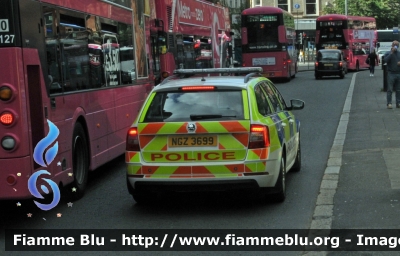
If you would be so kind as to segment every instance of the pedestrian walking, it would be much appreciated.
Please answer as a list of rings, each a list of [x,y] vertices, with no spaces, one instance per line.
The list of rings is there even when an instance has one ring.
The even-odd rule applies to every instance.
[[[396,107],[400,109],[400,57],[399,42],[396,40],[392,42],[392,46],[391,50],[385,53],[384,58],[385,63],[387,63],[387,68],[388,72],[387,77],[388,82],[387,95],[387,108],[392,110],[392,92],[395,91]]]
[[[303,62],[304,57],[303,59],[303,57],[304,53],[303,55],[303,51],[304,50],[300,49],[299,58],[299,62]]]
[[[379,65],[379,59],[377,54],[376,53],[374,47],[370,53],[367,58],[368,60],[370,72],[370,76],[374,76],[375,66],[375,65]]]

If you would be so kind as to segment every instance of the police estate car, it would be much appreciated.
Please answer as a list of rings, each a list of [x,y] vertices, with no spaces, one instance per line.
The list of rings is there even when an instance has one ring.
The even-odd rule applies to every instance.
[[[283,202],[286,196],[285,175],[289,170],[299,171],[301,167],[300,123],[290,110],[304,108],[304,101],[293,99],[287,106],[282,96],[270,80],[261,76],[262,68],[222,68],[222,69],[175,70],[175,76],[165,80],[151,92],[127,135],[126,154],[128,191],[137,203],[149,202],[157,193],[167,191],[191,191],[243,189],[255,189],[264,198],[268,193],[276,201]],[[249,73],[245,76],[209,76],[208,73],[223,73]],[[197,75],[194,77],[186,78],[190,75]]]

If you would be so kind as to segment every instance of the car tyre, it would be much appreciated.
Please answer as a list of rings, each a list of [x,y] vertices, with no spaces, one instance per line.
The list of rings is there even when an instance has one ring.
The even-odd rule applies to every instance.
[[[296,155],[295,162],[292,167],[291,170],[293,172],[299,172],[301,169],[301,146],[300,139],[300,135],[299,133],[299,138],[298,149]]]
[[[74,181],[70,185],[70,193],[71,197],[75,200],[81,199],[83,196],[87,185],[89,169],[89,155],[87,139],[85,131],[80,123],[76,123],[74,128],[73,135],[72,146],[73,164],[73,173]]]
[[[283,156],[281,159],[281,163],[280,167],[279,174],[276,184],[274,188],[277,192],[273,194],[272,193],[272,198],[273,202],[278,202],[276,203],[284,202],[286,197],[286,177],[285,162]]]
[[[345,71],[343,70],[340,75],[340,77],[342,80],[345,76]]]

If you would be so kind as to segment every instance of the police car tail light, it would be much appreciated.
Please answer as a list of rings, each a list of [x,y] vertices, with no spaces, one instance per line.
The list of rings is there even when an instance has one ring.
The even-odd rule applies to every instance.
[[[127,134],[126,149],[128,151],[140,151],[140,149],[138,137],[138,132],[137,127],[133,127],[129,129]]]
[[[248,148],[250,149],[259,148],[263,148],[268,147],[270,146],[269,131],[268,127],[261,125],[251,125],[250,132],[250,136]]]
[[[216,88],[213,86],[185,86],[180,89],[183,91],[208,91],[213,90]]]

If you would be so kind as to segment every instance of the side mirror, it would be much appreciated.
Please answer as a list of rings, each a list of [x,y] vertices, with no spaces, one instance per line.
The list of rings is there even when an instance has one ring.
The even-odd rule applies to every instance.
[[[287,108],[290,110],[299,110],[304,108],[305,104],[305,102],[301,100],[297,99],[292,99],[291,101],[290,99],[291,106]]]

